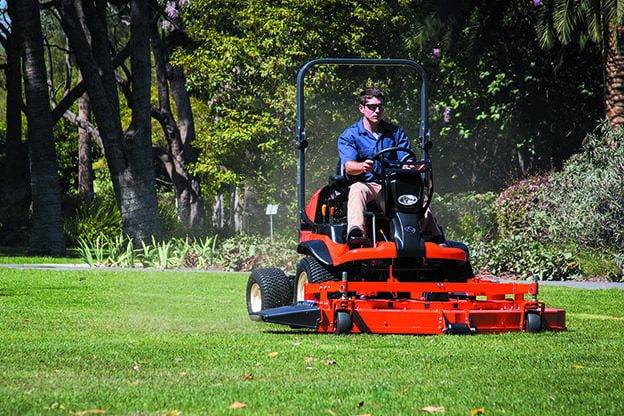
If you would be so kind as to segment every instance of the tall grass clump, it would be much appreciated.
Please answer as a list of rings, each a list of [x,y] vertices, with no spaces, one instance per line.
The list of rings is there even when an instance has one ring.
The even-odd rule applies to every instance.
[[[106,238],[114,238],[121,234],[122,228],[121,216],[114,198],[108,198],[94,194],[86,197],[72,196],[63,201],[64,209],[63,225],[66,244],[71,247],[77,247],[81,238],[87,241],[95,240],[98,236],[102,236]]]

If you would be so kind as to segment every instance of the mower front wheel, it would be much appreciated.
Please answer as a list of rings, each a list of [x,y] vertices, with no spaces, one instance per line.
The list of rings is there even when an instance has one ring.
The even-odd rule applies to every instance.
[[[335,335],[347,334],[351,332],[353,326],[351,314],[345,310],[337,310],[335,313],[333,331]]]
[[[292,294],[289,280],[285,273],[280,269],[274,268],[257,269],[252,272],[248,280],[246,295],[247,307],[251,320],[258,320],[261,318],[256,314],[262,310],[288,305],[292,303]]]
[[[542,327],[542,322],[541,315],[537,312],[532,312],[528,311],[530,312],[526,312],[525,318],[526,332],[529,333],[536,333],[541,331]]]

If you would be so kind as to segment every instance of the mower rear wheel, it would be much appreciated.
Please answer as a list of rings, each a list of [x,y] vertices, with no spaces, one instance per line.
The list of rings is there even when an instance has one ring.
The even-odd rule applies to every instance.
[[[540,332],[542,328],[542,322],[540,314],[537,312],[530,312],[530,311],[526,313],[525,320],[526,332],[533,333]]]
[[[248,312],[253,319],[257,317],[256,313],[262,310],[269,309],[290,304],[292,303],[292,299],[289,279],[281,269],[273,268],[266,268],[262,269],[258,269],[252,272],[248,280],[246,295],[247,306]]]
[[[353,327],[351,314],[345,310],[337,310],[335,313],[333,332],[337,335],[346,334],[350,333]]]
[[[304,294],[305,284],[310,283],[318,284],[328,281],[338,281],[339,279],[333,275],[314,257],[306,256],[298,263],[295,275],[293,287],[293,297],[295,303],[304,299]]]

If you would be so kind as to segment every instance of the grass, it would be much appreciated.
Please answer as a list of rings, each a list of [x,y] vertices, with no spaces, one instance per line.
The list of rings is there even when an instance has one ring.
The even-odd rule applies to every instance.
[[[18,247],[0,246],[0,264],[84,264],[77,249],[67,249],[67,255],[61,257],[32,255],[28,253],[28,247]]]
[[[243,297],[248,274],[224,273],[125,271],[65,271],[0,269],[0,414],[31,415],[95,414],[99,410],[111,415],[399,415],[427,414],[421,409],[444,407],[444,415],[469,415],[482,409],[486,415],[615,415],[624,414],[624,391],[620,388],[624,373],[624,290],[597,291],[541,286],[539,298],[549,306],[567,309],[568,332],[556,333],[456,336],[400,336],[362,335],[336,336],[249,321]],[[230,409],[235,402],[247,404],[244,408]]]

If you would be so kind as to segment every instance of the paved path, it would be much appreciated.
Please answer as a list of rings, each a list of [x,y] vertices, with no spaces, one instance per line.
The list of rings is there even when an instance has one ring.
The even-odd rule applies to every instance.
[[[154,271],[163,271],[162,269],[152,268],[124,268],[102,267],[91,267],[86,264],[0,264],[0,268],[34,269],[49,270],[106,270],[143,271],[147,270]],[[606,282],[580,281],[539,281],[540,285],[549,286],[562,286],[583,289],[619,289],[624,290],[624,282],[620,283]],[[201,270],[188,270],[164,270],[167,271],[202,272]],[[527,283],[530,281],[516,281],[519,283]]]

